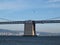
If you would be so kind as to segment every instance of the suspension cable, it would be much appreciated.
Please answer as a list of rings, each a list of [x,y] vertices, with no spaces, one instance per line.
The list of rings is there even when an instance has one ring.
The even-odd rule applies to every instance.
[[[4,18],[0,18],[2,20],[11,21],[11,20]]]
[[[60,19],[60,17],[52,17],[54,18],[45,19],[47,20],[56,19]]]

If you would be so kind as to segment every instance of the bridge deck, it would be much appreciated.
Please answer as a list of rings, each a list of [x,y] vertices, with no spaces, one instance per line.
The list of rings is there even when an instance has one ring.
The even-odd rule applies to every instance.
[[[33,22],[37,24],[38,23],[44,24],[45,23],[60,23],[60,20],[41,20],[37,21],[12,21],[4,22],[0,22],[0,24],[23,24],[31,22]]]

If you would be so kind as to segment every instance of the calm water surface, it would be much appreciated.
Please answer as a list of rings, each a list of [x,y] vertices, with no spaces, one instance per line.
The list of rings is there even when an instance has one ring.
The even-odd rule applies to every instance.
[[[45,36],[33,37],[28,37],[16,36],[0,36],[0,45],[60,45],[60,36]]]

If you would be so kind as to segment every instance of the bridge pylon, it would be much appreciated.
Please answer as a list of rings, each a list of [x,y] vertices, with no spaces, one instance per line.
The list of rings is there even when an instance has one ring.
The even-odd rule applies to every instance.
[[[35,22],[33,21],[26,21],[26,23],[24,25],[24,36],[36,36],[35,24]]]

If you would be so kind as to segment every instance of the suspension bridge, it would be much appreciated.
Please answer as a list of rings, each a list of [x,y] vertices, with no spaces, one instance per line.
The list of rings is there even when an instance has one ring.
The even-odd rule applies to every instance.
[[[53,23],[60,23],[60,20],[28,20],[26,21],[8,21],[0,22],[0,25],[5,24],[24,24],[24,36],[36,36],[36,31],[35,26],[37,25],[34,25],[39,23],[40,24]],[[4,19],[2,18],[0,18],[0,19]],[[6,20],[6,19],[5,18],[5,20]]]

